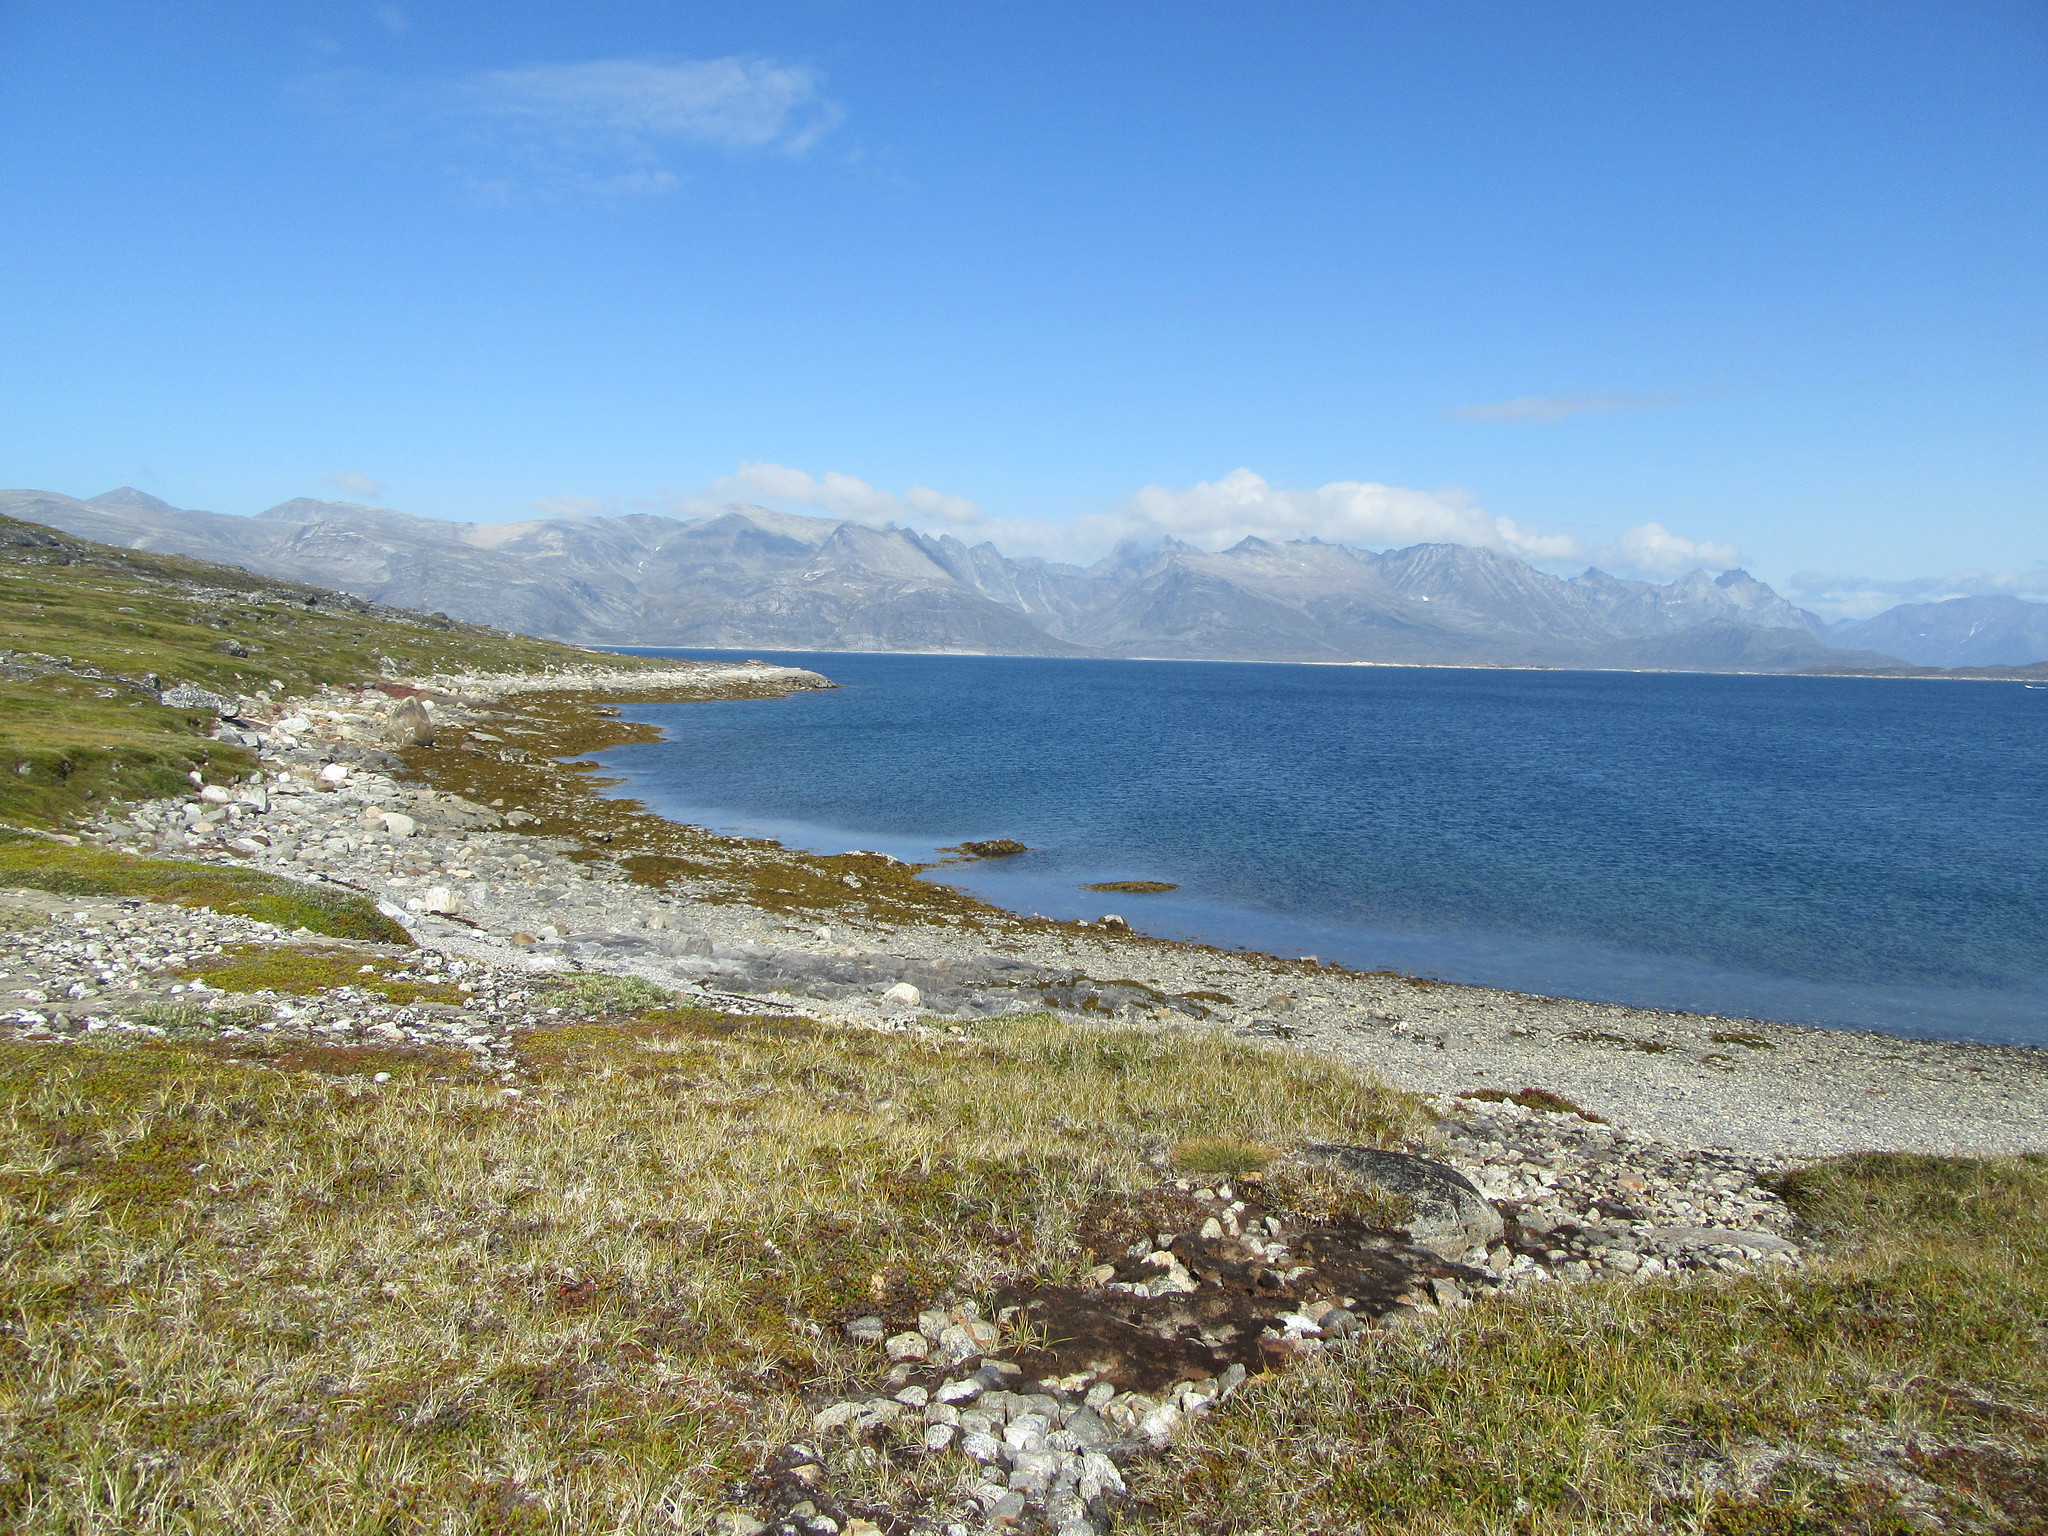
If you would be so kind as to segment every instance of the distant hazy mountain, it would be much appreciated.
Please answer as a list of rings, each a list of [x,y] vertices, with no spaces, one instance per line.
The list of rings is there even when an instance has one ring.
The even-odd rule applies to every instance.
[[[1948,667],[2022,665],[2048,660],[2048,603],[2033,602],[2006,595],[1959,597],[1941,602],[1902,604],[1869,619],[1832,625],[1827,635],[1832,644],[1883,651],[1919,666]]]
[[[112,544],[190,554],[523,632],[590,643],[1413,663],[1766,670],[1891,664],[1891,657],[1849,650],[1816,619],[1739,570],[1656,585],[1592,571],[1563,580],[1499,552],[1440,543],[1378,553],[1312,540],[1277,543],[1251,537],[1219,553],[1179,544],[1125,549],[1089,567],[1005,556],[992,545],[745,507],[690,520],[647,515],[464,525],[347,503],[294,499],[251,519],[185,510],[126,487],[86,501],[35,491],[0,492],[0,512]]]

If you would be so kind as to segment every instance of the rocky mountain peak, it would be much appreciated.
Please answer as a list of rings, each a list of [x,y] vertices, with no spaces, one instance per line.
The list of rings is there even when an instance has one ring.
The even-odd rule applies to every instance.
[[[1379,552],[1311,539],[1246,538],[1216,553],[1170,538],[1128,542],[1090,567],[1005,556],[995,545],[740,505],[698,517],[577,515],[499,524],[456,523],[353,503],[296,497],[252,518],[181,510],[127,486],[87,502],[47,492],[0,492],[0,511],[117,545],[174,550],[509,629],[590,643],[1132,655],[1189,658],[1783,669],[1857,662],[1814,634],[1816,621],[1746,573],[1692,574],[1665,585],[1619,579],[1596,569],[1563,581],[1501,550],[1437,543]]]

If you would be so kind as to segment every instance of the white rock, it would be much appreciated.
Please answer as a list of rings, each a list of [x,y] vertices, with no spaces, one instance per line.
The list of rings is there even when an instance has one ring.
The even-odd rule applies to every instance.
[[[850,1402],[842,1402],[830,1405],[813,1416],[813,1428],[815,1432],[823,1433],[850,1423],[860,1415],[863,1405]]]
[[[985,1322],[975,1322],[952,1325],[941,1331],[939,1346],[949,1362],[958,1363],[995,1347],[1000,1337],[999,1330]]]
[[[960,1449],[967,1455],[981,1462],[992,1462],[1001,1458],[1003,1448],[998,1441],[986,1433],[971,1432],[961,1436]]]
[[[943,1423],[929,1423],[924,1431],[923,1442],[927,1450],[935,1452],[943,1451],[951,1445],[958,1432],[956,1426]]]
[[[1077,1492],[1085,1502],[1099,1496],[1121,1496],[1125,1491],[1125,1485],[1119,1469],[1109,1457],[1098,1452],[1088,1452],[1083,1455]]]
[[[1156,1446],[1162,1447],[1169,1441],[1174,1430],[1183,1416],[1179,1409],[1170,1404],[1165,1404],[1144,1415],[1138,1426],[1139,1431]]]
[[[390,835],[401,838],[411,838],[416,833],[416,823],[411,816],[398,812],[384,812],[380,818],[384,830]]]
[[[218,785],[204,785],[199,792],[199,798],[206,803],[217,805],[225,805],[231,803],[233,797],[225,787]]]
[[[328,763],[319,772],[318,777],[321,782],[338,785],[348,777],[349,770],[346,765],[339,763]]]
[[[920,989],[908,982],[898,982],[884,991],[881,998],[884,1002],[913,1007],[921,1006],[922,994]]]
[[[929,1346],[922,1334],[906,1332],[888,1338],[884,1343],[885,1350],[890,1360],[901,1361],[923,1360],[927,1357]]]

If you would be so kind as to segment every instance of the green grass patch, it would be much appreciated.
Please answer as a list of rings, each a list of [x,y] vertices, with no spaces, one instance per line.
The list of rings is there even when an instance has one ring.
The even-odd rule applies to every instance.
[[[0,885],[32,888],[78,897],[127,897],[236,914],[285,927],[361,941],[409,946],[411,941],[402,926],[378,911],[373,900],[356,892],[304,883],[257,871],[193,861],[161,860],[94,848],[74,847],[0,830]]]
[[[674,993],[638,977],[579,972],[542,985],[553,1004],[588,1018],[621,1018],[668,1006],[676,1000]]]
[[[1085,885],[1081,888],[1094,892],[1143,894],[1168,892],[1179,889],[1176,884],[1166,882],[1146,880],[1120,880]]]
[[[406,961],[338,947],[245,945],[231,947],[222,954],[188,966],[180,973],[227,992],[277,992],[307,997],[345,987],[371,992],[401,1004],[423,1001],[458,1004],[464,996],[455,985],[410,968]]]

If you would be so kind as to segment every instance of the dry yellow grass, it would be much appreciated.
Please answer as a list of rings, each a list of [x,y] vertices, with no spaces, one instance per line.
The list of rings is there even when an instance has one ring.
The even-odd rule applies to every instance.
[[[844,1316],[1019,1277],[1068,1277],[1075,1218],[1092,1198],[1155,1184],[1165,1148],[1200,1134],[1282,1145],[1313,1138],[1388,1143],[1424,1129],[1418,1102],[1315,1058],[1267,1051],[1202,1032],[1068,1026],[1032,1017],[957,1040],[675,1011],[527,1036],[521,1093],[420,1075],[377,1088],[186,1048],[0,1047],[0,1302],[0,1525],[15,1532],[607,1532],[704,1528],[730,1482],[802,1425],[805,1387],[880,1368],[840,1340]],[[857,1474],[880,1494],[885,1473]]]

